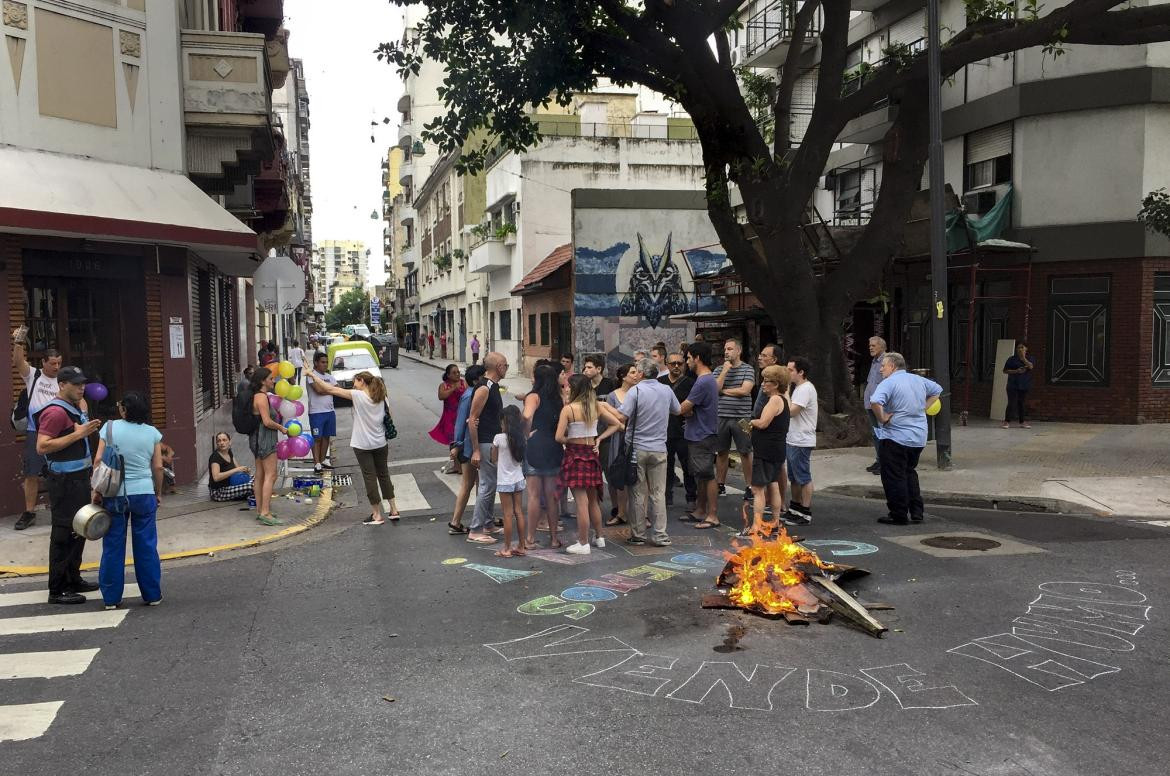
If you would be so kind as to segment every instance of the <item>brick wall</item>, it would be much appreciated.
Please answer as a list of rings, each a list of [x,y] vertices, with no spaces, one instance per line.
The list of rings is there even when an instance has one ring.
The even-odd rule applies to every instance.
[[[569,287],[541,293],[535,293],[524,296],[522,302],[522,318],[520,332],[523,348],[523,360],[522,371],[530,376],[536,360],[553,357],[552,346],[556,333],[551,317],[554,312],[567,316],[572,314],[572,296]],[[540,334],[540,318],[542,314],[550,314],[549,344],[542,346]],[[536,344],[530,344],[529,315],[535,315],[536,323],[534,331]],[[562,349],[571,350],[572,342],[562,344]]]

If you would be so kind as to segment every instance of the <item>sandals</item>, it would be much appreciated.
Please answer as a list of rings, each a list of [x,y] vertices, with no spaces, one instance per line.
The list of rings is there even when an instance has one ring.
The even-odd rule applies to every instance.
[[[705,519],[698,522],[692,527],[696,529],[712,529],[720,527],[722,523],[716,522],[711,522]]]
[[[388,519],[392,522],[397,522],[400,518],[400,513],[393,513],[388,515]]]
[[[283,522],[271,514],[266,515],[258,514],[256,518],[258,521],[267,526],[276,526],[283,525]]]
[[[468,536],[469,537],[465,540],[470,543],[482,544],[486,545],[495,543],[499,540],[491,537],[483,537],[475,538]]]
[[[621,517],[614,515],[605,521],[604,525],[610,527],[628,523],[627,520]]]
[[[469,529],[465,526],[461,525],[457,525],[450,521],[447,526],[449,535],[464,535],[469,533]]]
[[[383,520],[375,520],[372,514],[370,517],[363,521],[362,525],[382,525],[387,521]]]

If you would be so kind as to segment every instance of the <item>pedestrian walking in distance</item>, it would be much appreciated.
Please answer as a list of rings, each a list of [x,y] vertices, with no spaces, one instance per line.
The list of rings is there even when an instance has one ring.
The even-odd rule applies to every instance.
[[[126,539],[128,526],[130,531],[136,581],[144,603],[152,606],[161,603],[161,564],[159,556],[156,517],[162,498],[163,474],[162,433],[149,423],[150,409],[146,398],[139,392],[129,392],[116,404],[121,418],[111,422],[98,443],[96,459],[101,460],[108,442],[124,462],[122,489],[118,496],[105,498],[104,506],[111,517],[110,528],[103,540],[98,582],[105,607],[109,611],[121,605],[124,591]],[[95,501],[101,496],[95,491]]]
[[[300,346],[298,341],[294,340],[292,344],[293,346],[289,352],[289,359],[295,369],[293,383],[299,385],[302,373],[306,364],[306,353]]]
[[[569,382],[569,399],[559,416],[555,440],[564,445],[564,455],[558,485],[559,491],[570,490],[575,498],[578,541],[565,549],[570,554],[590,554],[590,527],[594,535],[592,545],[602,549],[606,544],[602,533],[600,502],[602,475],[599,453],[599,443],[622,427],[621,420],[609,406],[598,402],[589,378],[584,375],[574,375]],[[604,432],[598,435],[598,423],[603,417],[609,424]]]
[[[477,334],[473,333],[470,346],[472,365],[476,365],[479,359],[481,347]]]
[[[875,460],[866,470],[872,474],[880,474],[880,438],[877,432],[880,425],[876,415],[871,408],[873,394],[882,379],[881,368],[882,359],[886,350],[886,342],[882,337],[870,337],[868,344],[869,353],[872,359],[863,396],[863,402],[870,424],[873,443],[875,450]]]
[[[881,440],[881,479],[886,498],[888,513],[877,521],[885,524],[906,525],[911,521],[920,522],[924,519],[924,509],[916,467],[927,440],[926,409],[941,397],[942,387],[932,380],[906,372],[906,363],[901,353],[887,352],[882,361],[883,380],[873,394],[871,407],[881,424],[878,430]]]
[[[1026,418],[1026,400],[1032,386],[1032,376],[1035,363],[1034,359],[1028,355],[1028,345],[1020,340],[1016,345],[1015,354],[1007,359],[1002,372],[1008,376],[1006,389],[1008,400],[1002,428],[1009,428],[1011,419],[1015,415],[1020,428],[1031,428]]]
[[[500,497],[503,515],[503,547],[495,552],[496,557],[525,556],[526,527],[523,506],[525,483],[522,464],[525,459],[526,438],[524,418],[519,407],[511,404],[501,412],[501,432],[495,436],[492,442],[492,457],[497,469],[497,491]],[[513,528],[516,532],[516,547],[512,547]]]

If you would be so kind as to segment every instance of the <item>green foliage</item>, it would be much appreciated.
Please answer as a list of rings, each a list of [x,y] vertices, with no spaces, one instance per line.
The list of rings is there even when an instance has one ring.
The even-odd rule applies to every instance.
[[[492,234],[490,224],[486,223],[480,223],[471,227],[470,231],[473,236],[482,240],[486,240]]]
[[[1051,56],[1054,60],[1067,53],[1065,46],[1065,42],[1069,33],[1069,29],[1067,23],[1058,29],[1053,40],[1043,46],[1042,51],[1047,56]]]
[[[493,236],[498,240],[504,240],[510,235],[514,235],[516,232],[515,224],[510,222],[505,222],[495,229]]]
[[[337,303],[325,313],[325,322],[328,329],[332,331],[338,330],[345,325],[361,323],[369,324],[369,295],[361,289],[351,289],[340,296]]]
[[[964,0],[968,23],[983,21],[1009,19],[1016,17],[1017,9],[1015,0]],[[1036,0],[1028,0],[1034,5]]]
[[[437,271],[444,272],[451,269],[452,263],[452,256],[449,254],[441,254],[434,259],[434,266]]]
[[[775,97],[778,84],[771,77],[758,73],[751,68],[742,66],[735,69],[736,76],[739,81],[745,103],[758,125],[766,143],[771,145],[774,139],[775,126],[774,107]]]
[[[1149,230],[1170,237],[1170,196],[1164,187],[1146,194],[1142,202],[1142,208],[1137,217],[1140,222]]]

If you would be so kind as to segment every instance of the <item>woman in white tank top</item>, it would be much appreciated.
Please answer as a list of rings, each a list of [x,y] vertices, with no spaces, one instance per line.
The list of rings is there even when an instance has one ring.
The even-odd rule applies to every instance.
[[[565,445],[565,451],[558,483],[559,490],[571,489],[575,500],[577,515],[578,542],[566,548],[566,552],[574,554],[590,554],[589,530],[592,524],[595,533],[594,546],[604,547],[604,539],[601,534],[600,492],[603,482],[598,450],[599,443],[623,427],[622,421],[608,405],[598,403],[590,378],[575,374],[569,381],[569,401],[561,411],[556,432],[556,441]],[[598,417],[606,418],[607,430],[597,435]]]

